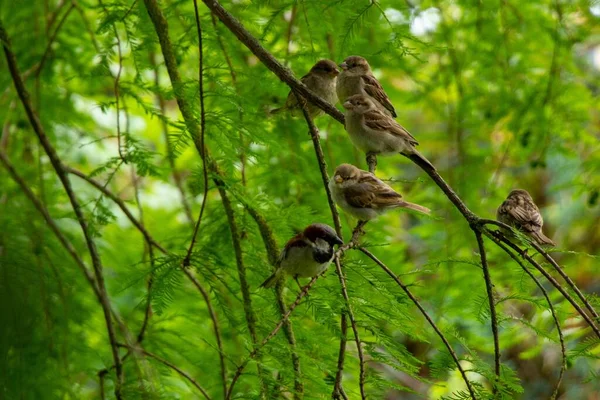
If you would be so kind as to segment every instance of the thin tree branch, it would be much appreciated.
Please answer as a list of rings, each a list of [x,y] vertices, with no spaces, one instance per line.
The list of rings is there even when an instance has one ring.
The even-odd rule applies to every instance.
[[[123,381],[123,372],[118,350],[115,331],[111,315],[112,310],[104,282],[102,262],[94,241],[91,236],[87,222],[73,190],[67,173],[56,151],[50,142],[42,126],[29,101],[29,95],[20,76],[15,56],[10,47],[10,41],[1,21],[0,22],[0,37],[12,79],[19,97],[34,131],[43,147],[66,192],[82,231],[91,257],[99,293],[101,297],[101,305],[103,310],[113,357],[116,368],[116,376],[115,395],[117,399],[121,399],[121,388]]]
[[[561,354],[562,358],[561,367],[555,388],[552,395],[551,400],[557,399],[559,389],[561,384],[566,367],[567,362],[566,355],[566,348],[562,331],[559,320],[551,300],[547,292],[541,283],[517,256],[507,247],[503,243],[492,238],[498,246],[506,252],[524,271],[535,283],[542,293],[546,300],[556,326],[559,338],[561,349]]]
[[[481,261],[485,282],[491,318],[491,325],[494,342],[494,360],[496,380],[493,386],[493,393],[496,394],[498,390],[498,386],[500,378],[500,352],[497,317],[493,292],[493,285],[490,276],[485,247],[481,233],[477,230],[475,230],[475,234],[478,244]]]
[[[600,317],[597,312],[589,302],[577,286],[561,267],[541,246],[536,243],[532,241],[531,244],[542,256],[542,257],[548,261],[561,276],[576,294],[585,306],[595,318],[596,323],[600,322]]]
[[[278,61],[246,30],[244,26],[215,0],[202,0],[207,6],[229,29],[262,63],[279,77],[283,81],[309,101],[322,109],[327,113],[340,122],[344,124],[344,115],[332,105],[324,100],[307,88],[304,84],[294,77],[292,72]]]
[[[75,4],[71,4],[71,6],[67,10],[59,22],[48,42],[45,49],[40,62],[37,66],[35,72],[36,77],[40,75],[42,70],[49,55],[51,47],[55,40],[64,23],[71,12],[75,8]]]
[[[151,244],[164,254],[167,254],[167,250],[154,240],[141,222],[135,218],[124,202],[123,200],[106,188],[106,186],[78,170],[74,168],[65,165],[64,167],[67,172],[80,178],[92,185],[104,195],[116,203],[130,221],[142,234],[147,242]]]
[[[342,381],[344,366],[346,345],[347,341],[347,317],[345,313],[342,313],[340,322],[341,326],[340,344],[339,348],[337,368],[333,392],[332,395],[333,399],[340,399],[338,398],[348,399],[342,387]]]
[[[472,399],[476,400],[475,391],[467,377],[465,372],[461,365],[458,357],[452,348],[450,344],[444,335],[431,318],[414,295],[410,291],[406,285],[402,283],[400,279],[382,262],[368,250],[362,247],[357,248],[372,260],[384,270],[402,289],[419,310],[443,342],[454,361],[467,387]]]
[[[362,400],[366,399],[365,388],[364,389],[365,381],[365,362],[361,343],[353,311],[352,310],[346,286],[346,281],[344,273],[342,269],[339,257],[335,257],[335,261],[336,269],[340,283],[342,292],[347,308],[343,313],[347,314],[350,321],[356,344],[359,361],[359,367],[360,371],[359,378],[359,386]]]
[[[199,44],[198,43],[199,51],[199,87],[200,109],[201,118],[200,119],[200,155],[202,160],[203,170],[203,183],[204,181],[203,195],[201,207],[198,218],[195,225],[191,241],[186,255],[183,261],[184,268],[189,266],[191,256],[196,240],[207,200],[208,190],[208,176],[205,140],[206,121],[204,99],[203,72],[203,46],[202,31],[198,9],[196,0],[193,0],[195,13],[195,19]],[[223,381],[224,389],[226,391],[226,383]]]

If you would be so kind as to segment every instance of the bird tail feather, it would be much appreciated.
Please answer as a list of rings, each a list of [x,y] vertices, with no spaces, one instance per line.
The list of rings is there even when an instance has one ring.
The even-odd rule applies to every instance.
[[[554,242],[549,238],[544,235],[541,231],[541,230],[536,232],[532,232],[532,235],[535,240],[541,245],[545,245],[556,246],[555,242]]]
[[[263,282],[260,286],[262,288],[271,288],[275,286],[278,281],[280,277],[280,275],[279,270],[277,270]]]
[[[431,210],[423,206],[413,203],[407,202],[403,202],[400,206],[408,209],[422,213],[430,216]]]

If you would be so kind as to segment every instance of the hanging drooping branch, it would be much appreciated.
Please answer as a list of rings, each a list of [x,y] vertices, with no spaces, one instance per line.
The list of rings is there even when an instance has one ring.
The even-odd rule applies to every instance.
[[[0,21],[0,36],[10,73],[18,95],[22,103],[30,123],[50,161],[68,197],[85,239],[87,247],[91,257],[105,321],[106,325],[117,377],[115,388],[115,396],[121,400],[121,389],[123,381],[123,371],[117,345],[116,334],[111,315],[112,309],[104,281],[102,262],[79,202],[73,190],[67,173],[60,159],[33,109],[29,99],[29,95],[20,76],[15,56],[10,47],[10,42],[2,21]]]
[[[395,275],[393,271],[389,268],[369,251],[363,247],[358,247],[359,250],[366,255],[387,273],[402,289],[419,310],[443,342],[454,361],[469,391],[470,395],[473,400],[477,400],[474,389],[466,376],[466,373],[462,367],[459,359],[449,342],[444,335],[431,318],[414,295],[410,291],[406,285]]]
[[[497,244],[500,243],[504,243],[507,247],[500,247],[503,249],[509,248],[518,253],[523,258],[544,275],[544,276],[563,296],[575,309],[591,328],[600,339],[600,330],[580,306],[566,290],[536,261],[524,250],[519,247],[506,238],[505,236],[498,231],[494,231],[484,228],[482,233],[491,239]],[[482,220],[482,223],[496,223],[496,221],[486,220]]]
[[[562,358],[561,367],[555,388],[552,395],[551,400],[553,400],[557,398],[559,390],[566,367],[567,362],[566,349],[563,335],[559,320],[551,300],[546,290],[541,283],[516,255],[501,242],[496,240],[495,243],[507,253],[523,270],[535,283],[542,293],[546,300],[554,321],[558,333],[561,350],[561,354]],[[496,239],[492,238],[490,239],[494,240]]]
[[[340,260],[337,256],[335,259],[336,271],[340,282],[342,294],[347,308],[342,314],[341,318],[345,320],[344,313],[347,314],[350,321],[355,340],[359,362],[359,387],[361,395],[361,399],[366,400],[365,387],[365,362],[361,343],[356,322],[347,291],[346,280],[341,264]],[[340,340],[345,340],[345,338]]]
[[[490,308],[491,324],[494,342],[494,360],[496,380],[493,386],[493,393],[496,394],[498,390],[498,386],[500,377],[500,352],[497,317],[493,292],[493,285],[491,280],[485,247],[481,233],[477,230],[475,230],[475,235],[477,240],[484,277],[485,281],[489,307]]]

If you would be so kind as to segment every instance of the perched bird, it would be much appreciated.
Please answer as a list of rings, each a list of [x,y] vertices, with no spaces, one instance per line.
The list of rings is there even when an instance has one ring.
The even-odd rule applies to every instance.
[[[284,275],[291,275],[296,279],[298,278],[313,277],[320,274],[326,270],[333,259],[334,253],[333,245],[342,245],[342,240],[331,227],[325,224],[315,223],[306,227],[303,232],[295,236],[287,242],[279,257],[275,272],[262,283],[261,287],[270,288],[274,286]]]
[[[554,242],[542,233],[543,219],[539,210],[529,193],[525,190],[521,189],[516,189],[511,191],[506,199],[497,210],[497,220],[517,229],[533,239],[540,245],[548,245],[555,246]]]
[[[415,147],[418,143],[416,139],[402,126],[389,116],[378,110],[373,100],[369,97],[364,95],[359,94],[348,97],[342,106],[346,109],[345,118],[345,128],[349,135],[351,140],[356,147],[367,154],[367,160],[371,155],[384,154],[382,155],[400,153],[406,156],[414,155],[427,163],[431,168],[436,169],[426,158],[417,151]]]
[[[387,115],[395,118],[397,115],[391,102],[380,83],[373,75],[369,63],[363,57],[357,56],[349,56],[339,65],[342,70],[338,79],[336,89],[338,97],[342,102],[351,96],[359,94],[365,95],[371,98],[375,103],[378,109]]]
[[[334,201],[345,211],[362,221],[368,221],[393,208],[403,207],[409,209],[425,214],[429,214],[431,210],[422,206],[404,201],[401,195],[393,190],[392,188],[369,172],[361,170],[354,166],[349,164],[342,164],[336,168],[333,178],[330,179],[329,186]]]
[[[320,97],[333,105],[337,104],[338,98],[336,92],[336,82],[339,71],[335,62],[325,59],[317,62],[311,69],[308,74],[304,75],[301,80],[308,88]],[[286,102],[284,106],[270,111],[271,115],[286,110],[294,112],[301,111],[301,107],[295,94],[291,91],[288,95]],[[312,119],[324,114],[324,110],[313,104],[307,101],[307,109]]]

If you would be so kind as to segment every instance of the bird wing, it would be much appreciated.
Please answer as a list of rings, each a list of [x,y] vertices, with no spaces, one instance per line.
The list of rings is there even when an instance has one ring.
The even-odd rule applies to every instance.
[[[358,183],[346,189],[345,194],[345,198],[349,205],[360,208],[378,208],[394,206],[400,204],[403,197],[387,185],[372,175],[368,174],[361,178]]]
[[[286,244],[284,248],[281,252],[277,262],[277,267],[281,266],[281,262],[287,258],[290,250],[295,247],[301,248],[307,246],[306,242],[304,241],[302,233],[300,233],[290,239]]]
[[[530,202],[526,201],[522,204],[510,202],[506,205],[505,209],[512,218],[527,231],[535,231],[541,229],[543,224],[543,220],[540,212],[536,205]]]
[[[300,108],[298,102],[297,98],[293,91],[290,91],[286,100],[286,108],[291,109],[296,108]],[[313,91],[315,84],[315,77],[308,73],[299,79],[304,84]]]
[[[372,130],[381,132],[386,131],[400,137],[413,145],[418,145],[417,140],[403,127],[393,119],[376,109],[365,112],[364,117],[365,125]]]
[[[397,116],[394,107],[391,102],[378,80],[372,75],[366,74],[361,77],[363,82],[366,93],[375,99],[392,114],[393,118]]]

